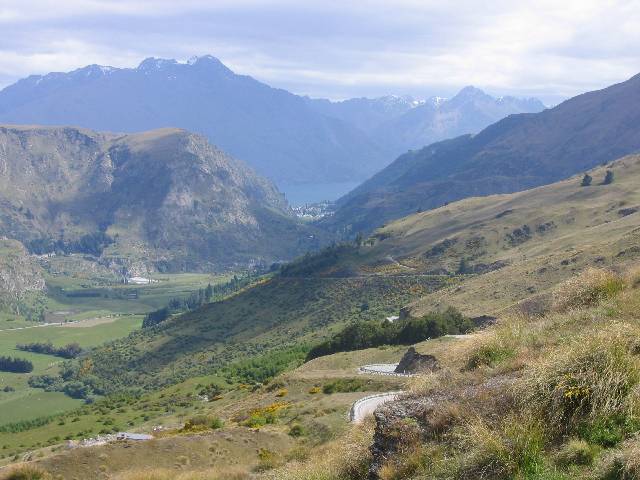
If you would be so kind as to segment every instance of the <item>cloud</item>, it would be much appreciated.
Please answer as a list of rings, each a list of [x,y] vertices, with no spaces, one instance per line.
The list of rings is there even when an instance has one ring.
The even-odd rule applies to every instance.
[[[273,85],[301,93],[334,98],[392,93],[426,96],[432,94],[450,95],[464,85],[473,84],[496,94],[537,95],[550,102],[622,80],[638,72],[640,63],[640,0],[622,1],[592,0],[572,1],[478,1],[374,0],[333,1],[189,0],[122,1],[110,0],[3,0],[0,10],[0,85],[9,83],[29,74],[73,69],[92,63],[131,67],[147,56],[185,59],[194,54],[212,53],[238,72],[248,74]]]

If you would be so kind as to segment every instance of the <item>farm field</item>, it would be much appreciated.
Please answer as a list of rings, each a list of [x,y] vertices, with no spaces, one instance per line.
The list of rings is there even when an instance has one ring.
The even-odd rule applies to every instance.
[[[113,316],[108,323],[101,323],[91,326],[81,327],[77,324],[58,326],[46,326],[16,330],[0,331],[0,351],[2,355],[14,356],[32,361],[34,368],[31,374],[23,374],[0,372],[0,425],[41,416],[51,415],[80,405],[81,401],[72,399],[58,392],[46,392],[28,387],[29,376],[57,372],[62,359],[55,356],[16,350],[16,344],[36,342],[50,342],[57,347],[76,342],[84,348],[93,347],[114,339],[123,337],[140,327],[142,320],[141,315]],[[7,388],[15,391],[3,391]]]

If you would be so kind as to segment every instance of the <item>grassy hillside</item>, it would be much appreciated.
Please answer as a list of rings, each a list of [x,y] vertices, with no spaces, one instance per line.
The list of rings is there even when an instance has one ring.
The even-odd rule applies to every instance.
[[[555,289],[551,308],[543,315],[516,314],[503,317],[496,326],[476,335],[450,342],[446,351],[427,349],[439,358],[443,367],[439,372],[415,379],[408,395],[379,409],[375,415],[375,427],[327,446],[312,459],[291,464],[266,478],[306,480],[353,480],[376,477],[382,480],[459,479],[483,478],[488,479],[559,480],[579,479],[606,480],[636,479],[640,473],[638,458],[640,364],[636,340],[640,326],[638,311],[640,277],[637,265],[619,275],[603,269],[589,269]],[[354,454],[347,456],[340,453],[346,448]]]
[[[108,381],[111,388],[122,387],[162,385],[184,379],[190,376],[212,372],[236,360],[271,351],[279,351],[295,345],[310,344],[327,335],[330,330],[351,321],[382,318],[397,313],[402,305],[442,286],[448,280],[439,276],[380,277],[373,276],[357,278],[330,278],[314,277],[288,278],[278,277],[260,284],[224,301],[210,304],[196,311],[183,315],[155,328],[138,332],[93,353],[94,373]]]
[[[136,478],[135,472],[163,474],[173,479],[178,474],[206,472],[207,479],[223,474],[242,473],[244,478],[251,471],[264,472],[295,458],[308,458],[318,446],[344,434],[348,427],[347,413],[355,400],[374,392],[403,389],[407,379],[372,375],[357,375],[356,370],[362,364],[399,361],[406,347],[386,347],[323,357],[280,375],[264,386],[251,388],[242,384],[228,384],[224,379],[214,376],[195,377],[156,392],[135,396],[117,396],[112,399],[85,406],[50,419],[45,424],[14,432],[0,432],[0,464],[26,458],[53,474],[69,478],[107,474],[128,479]],[[63,439],[78,440],[114,431],[128,429],[150,432],[154,426],[163,428],[154,433],[156,440],[137,444],[121,443],[89,448],[66,449],[59,446]],[[220,419],[223,426],[219,428],[183,429],[184,425],[192,419],[204,417]],[[220,395],[207,402],[198,396],[204,387],[213,384],[223,387]],[[324,392],[327,384],[333,388]]]
[[[374,246],[367,248],[358,265],[358,271],[390,274],[419,273],[460,273],[463,283],[426,296],[409,306],[413,314],[420,315],[442,306],[454,306],[470,316],[495,314],[525,298],[538,295],[542,303],[550,287],[589,265],[601,266],[622,263],[639,256],[640,196],[637,186],[640,181],[640,156],[631,156],[589,171],[594,180],[591,186],[581,187],[582,175],[550,185],[513,194],[471,198],[430,211],[411,215],[378,230],[373,234]],[[608,185],[600,185],[609,169],[614,175],[614,182]]]

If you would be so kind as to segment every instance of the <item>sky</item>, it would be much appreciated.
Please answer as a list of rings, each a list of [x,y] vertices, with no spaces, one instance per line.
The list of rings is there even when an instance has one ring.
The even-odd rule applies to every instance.
[[[0,0],[0,89],[27,75],[70,70],[90,64],[132,68],[148,57],[185,59],[195,55],[213,54],[237,73],[247,74],[273,86],[316,97],[336,99],[394,94],[425,98],[433,95],[450,96],[465,85],[473,85],[495,95],[536,96],[550,105],[577,94],[625,80],[640,70],[640,0],[614,1],[600,0],[470,1],[392,0],[128,0]]]

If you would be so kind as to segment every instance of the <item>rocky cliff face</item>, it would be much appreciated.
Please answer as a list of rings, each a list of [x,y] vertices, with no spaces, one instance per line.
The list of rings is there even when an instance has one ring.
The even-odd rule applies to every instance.
[[[34,259],[30,257],[23,245],[16,241],[5,239],[0,239],[0,306],[14,310],[19,307],[19,303],[28,292],[37,292],[45,289],[45,282],[41,270]]]
[[[443,382],[443,388],[438,391],[433,391],[423,394],[409,394],[398,400],[384,404],[375,411],[374,416],[376,424],[371,451],[373,458],[369,472],[371,480],[377,480],[382,467],[387,464],[393,465],[398,458],[412,451],[417,445],[438,438],[452,429],[460,418],[460,412],[470,408],[478,408],[496,415],[506,414],[512,404],[509,386],[513,385],[513,377],[501,376],[476,385],[459,386],[449,382]]]
[[[149,260],[155,268],[167,270],[208,270],[229,267],[239,263],[267,262],[290,257],[314,245],[317,239],[308,229],[295,221],[284,198],[270,182],[208,143],[204,137],[177,129],[164,129],[129,135],[106,134],[71,127],[26,127],[0,126],[0,234],[20,240],[37,253],[60,249],[110,257]]]

